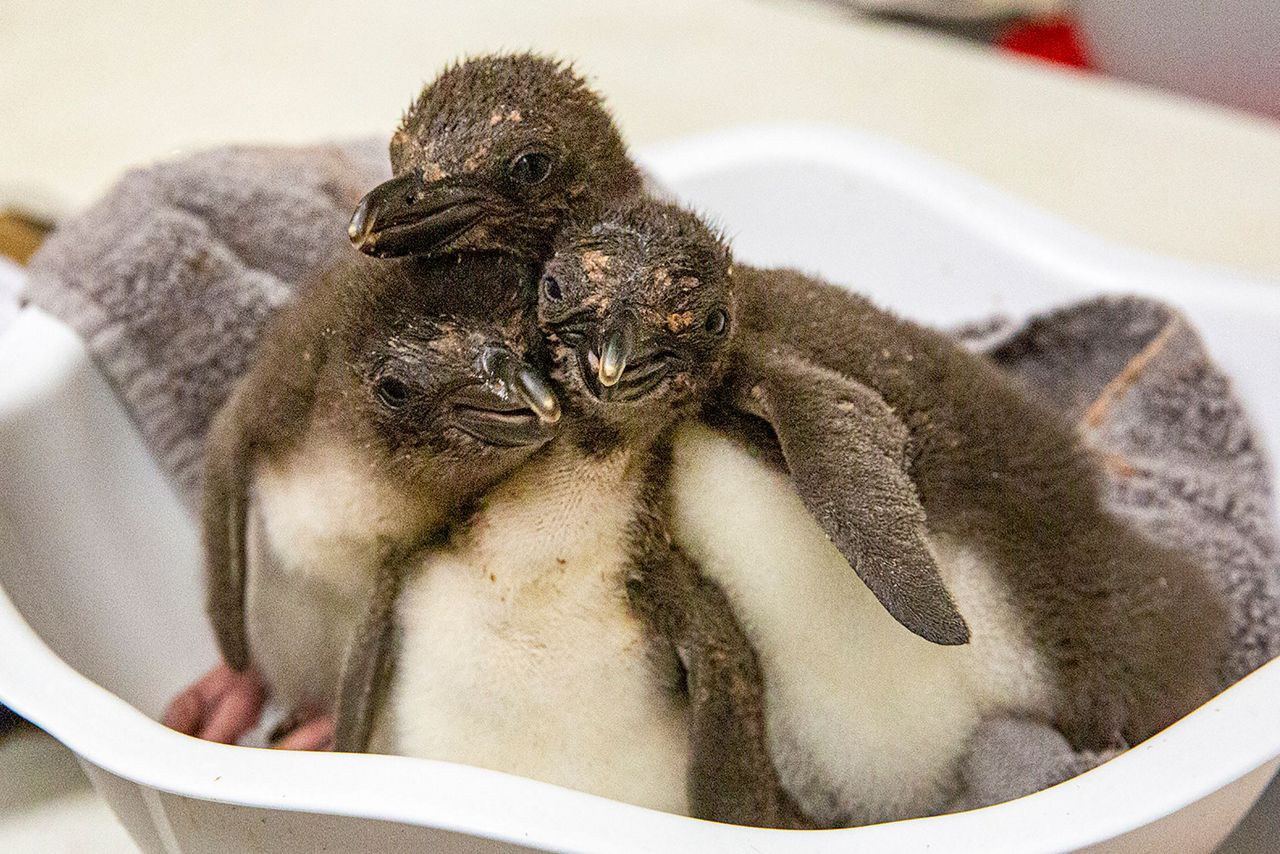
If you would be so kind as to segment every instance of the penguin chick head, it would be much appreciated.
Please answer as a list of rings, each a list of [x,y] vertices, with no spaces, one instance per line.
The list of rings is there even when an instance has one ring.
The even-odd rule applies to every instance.
[[[560,417],[559,400],[544,374],[525,360],[528,326],[517,321],[504,326],[410,316],[398,319],[391,334],[373,332],[354,343],[343,362],[340,397],[358,442],[371,449],[390,477],[440,493],[452,490],[462,502],[507,474],[555,435]]]
[[[555,376],[563,385],[574,409],[625,432],[627,425],[665,424],[683,411],[698,406],[725,375],[735,323],[730,250],[720,237],[694,214],[672,205],[642,199],[608,214],[604,220],[590,227],[566,230],[540,281],[538,319],[548,343]]]
[[[349,227],[350,240],[365,253],[381,257],[452,254],[461,250],[490,249],[543,260],[549,253],[554,236],[568,219],[594,220],[606,204],[640,192],[641,180],[600,97],[567,65],[532,53],[481,56],[450,67],[425,88],[404,116],[389,145],[394,178],[374,189],[360,202]]]

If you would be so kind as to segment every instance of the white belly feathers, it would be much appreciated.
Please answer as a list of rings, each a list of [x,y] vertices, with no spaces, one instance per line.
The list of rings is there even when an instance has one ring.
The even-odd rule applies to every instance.
[[[333,707],[342,663],[350,636],[365,612],[378,566],[382,541],[413,537],[418,529],[431,525],[431,509],[409,499],[384,481],[371,462],[362,459],[354,448],[313,431],[304,444],[281,460],[262,463],[255,472],[246,537],[246,615],[251,657],[285,710],[327,711]]]
[[[397,610],[401,646],[390,697],[375,729],[375,743],[393,753],[462,762],[521,775],[657,809],[686,813],[687,733],[684,703],[655,665],[644,625],[632,612],[624,589],[626,528],[636,509],[636,485],[625,454],[590,461],[563,443],[550,447],[488,496],[472,524],[445,547],[425,555],[405,585]]]
[[[393,685],[375,726],[374,743],[386,752],[460,762],[521,775],[663,810],[687,814],[688,739],[685,702],[650,655],[648,633],[627,602],[625,534],[637,504],[633,461],[623,454],[590,460],[564,443],[555,443],[490,493],[472,523],[442,547],[416,557],[396,609],[401,638]],[[974,553],[936,538],[933,543],[944,579],[971,628],[972,642],[965,647],[937,647],[908,632],[885,612],[809,515],[785,478],[705,426],[690,423],[676,433],[672,512],[677,542],[726,593],[763,666],[769,745],[784,784],[810,816],[824,823],[880,821],[938,810],[955,791],[957,765],[983,715],[1044,709],[1053,688],[998,578]],[[300,449],[287,466],[264,466],[258,475],[250,523],[249,626],[253,657],[287,703],[331,703],[345,644],[371,593],[380,537],[399,536],[421,519],[349,452],[317,440]]]
[[[681,427],[675,441],[673,523],[677,541],[725,591],[759,657],[765,679],[769,743],[783,783],[810,815],[822,822],[881,821],[938,810],[953,793],[958,762],[982,716],[990,711],[1044,708],[1049,683],[996,578],[975,555],[938,540],[933,543],[944,578],[973,634],[969,646],[941,647],[917,637],[894,621],[854,573],[806,510],[784,475],[768,468],[730,440],[699,424]]]

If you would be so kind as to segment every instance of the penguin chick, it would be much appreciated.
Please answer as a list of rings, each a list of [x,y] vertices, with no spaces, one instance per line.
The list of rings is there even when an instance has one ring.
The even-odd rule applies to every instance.
[[[658,437],[633,548],[635,568],[627,586],[634,608],[645,617],[654,635],[675,650],[683,666],[689,700],[690,760],[689,797],[693,816],[759,826],[800,828],[813,826],[781,785],[768,750],[762,680],[757,659],[722,592],[673,544],[669,518],[670,428],[677,421],[698,416],[731,367],[737,340],[730,253],[725,242],[693,214],[671,205],[638,199],[619,208],[598,224],[568,231],[541,278],[538,315],[548,339],[555,371],[578,421],[574,433],[587,448],[610,447],[642,431]]]
[[[883,646],[874,632],[833,629],[830,639],[807,637],[802,661],[794,662],[778,652],[793,647],[784,632],[763,634],[785,621],[808,621],[787,591],[831,583],[829,551],[840,565],[836,586],[866,591],[801,505],[799,515],[787,515],[798,494],[765,462],[747,455],[721,474],[724,483],[708,483],[707,468],[738,443],[698,422],[732,402],[743,380],[771,405],[789,395],[786,409],[767,413],[766,431],[781,438],[785,455],[839,459],[827,482],[863,483],[862,495],[848,490],[843,500],[863,516],[862,526],[878,535],[875,546],[893,545],[895,516],[917,522],[900,550],[932,556],[919,518],[900,509],[915,496],[902,471],[906,432],[883,429],[884,405],[855,384],[772,349],[760,353],[761,339],[741,323],[728,248],[695,216],[666,205],[640,201],[627,204],[609,220],[573,236],[574,253],[561,252],[547,264],[540,288],[539,315],[571,413],[591,402],[588,438],[608,444],[624,425],[638,425],[668,410],[662,399],[692,384],[698,389],[674,431],[663,433],[663,477],[652,479],[663,516],[651,518],[685,561],[684,543],[698,550],[694,569],[713,590],[723,585],[729,621],[736,628],[735,611],[746,628],[702,637],[700,646],[716,648],[717,671],[748,675],[698,690],[690,683],[693,757],[700,755],[696,733],[728,733],[715,750],[749,759],[750,774],[739,770],[726,785],[726,768],[708,765],[690,778],[708,795],[729,789],[738,803],[763,804],[774,826],[814,826],[794,800],[780,773],[824,826],[858,822],[883,808],[917,808],[950,791],[948,775],[929,765],[915,780],[910,765],[896,763],[905,778],[886,784],[882,767],[927,747],[934,732],[891,728],[903,711],[868,710],[858,697],[884,698],[866,682],[898,684],[900,676],[875,673],[876,655],[867,652]],[[877,607],[866,621],[865,603],[837,597],[840,622],[893,626],[889,639],[952,664],[971,659],[968,649],[932,645],[903,631]],[[868,713],[886,744],[868,749],[866,761],[851,760],[848,747],[827,758],[812,726],[851,733],[860,747]],[[809,708],[788,691],[798,680],[840,692],[847,708]],[[634,601],[643,612],[682,614],[689,605],[676,599],[654,609],[638,589]],[[689,257],[720,259],[718,277],[690,273]],[[722,517],[716,508],[755,517],[751,532]],[[825,619],[834,606],[816,595],[807,608]],[[724,623],[704,619],[700,630],[725,632]],[[823,673],[810,665],[823,659],[836,662]],[[774,590],[752,588],[748,583],[761,577]],[[777,506],[788,525],[768,519]],[[702,666],[696,659],[684,662],[692,675]],[[888,516],[874,517],[882,507],[895,508]],[[715,578],[700,571],[707,559]],[[801,465],[803,477],[820,477]],[[963,732],[953,747],[963,749]],[[758,658],[752,644],[763,642]]]
[[[394,135],[390,153],[396,177],[368,194],[353,217],[351,237],[364,251],[387,256],[411,253],[431,256],[461,248],[494,247],[545,260],[555,233],[567,224],[595,222],[601,207],[639,194],[640,179],[600,98],[569,68],[534,54],[483,56],[451,68],[426,89]],[[772,427],[789,426],[783,447],[795,486],[829,535],[890,612],[912,631],[939,644],[962,644],[968,640],[968,629],[939,579],[933,558],[923,540],[923,511],[902,468],[901,425],[873,391],[839,382],[837,377],[792,369],[776,358],[750,359],[758,377],[770,375],[773,396],[825,407],[824,417],[785,420],[797,410],[779,407]],[[751,431],[734,407],[722,407],[722,426],[744,436],[759,453],[777,456],[777,446],[767,432]],[[860,468],[828,464],[825,434],[808,428],[846,425],[840,448],[865,464]],[[524,150],[550,153],[536,172],[543,178],[531,187],[514,180]],[[461,207],[456,194],[491,200]],[[463,173],[440,176],[436,167],[443,162]],[[738,360],[743,378],[749,360]],[[513,114],[523,118],[514,122],[500,120]],[[868,493],[890,500],[867,500]]]
[[[542,280],[539,320],[548,334],[554,373],[566,390],[564,427],[555,441],[482,499],[475,513],[442,544],[415,557],[408,572],[385,578],[348,664],[338,725],[340,748],[363,747],[369,727],[351,719],[373,719],[369,743],[387,752],[463,762],[533,777],[638,804],[715,820],[783,827],[808,825],[779,784],[766,750],[757,663],[722,594],[673,546],[666,527],[667,433],[675,419],[694,413],[723,376],[729,302],[725,288],[728,254],[694,217],[672,208],[647,204],[563,239]],[[714,315],[718,322],[684,336],[686,322],[672,319],[660,349],[632,348],[626,383],[618,382],[625,368],[587,346],[588,332],[624,291],[629,309],[647,321],[689,312]],[[610,253],[607,269],[595,262],[601,251]]]
[[[440,255],[480,249],[505,251],[542,261],[551,253],[553,237],[568,220],[593,221],[608,201],[640,193],[642,177],[627,157],[624,143],[598,97],[570,67],[532,54],[486,56],[455,65],[440,74],[410,106],[390,142],[390,154],[396,177],[371,191],[360,203],[348,228],[351,241],[367,254],[388,258],[411,253]]]
[[[552,437],[560,406],[545,378],[523,360],[529,348],[530,269],[507,256],[474,255],[456,262],[375,262],[358,257],[304,291],[272,321],[254,363],[212,425],[207,453],[207,482],[203,518],[211,618],[224,659],[235,671],[255,666],[278,701],[298,719],[330,712],[335,702],[342,656],[383,562],[399,560],[412,546],[462,512],[474,497],[524,461]]]

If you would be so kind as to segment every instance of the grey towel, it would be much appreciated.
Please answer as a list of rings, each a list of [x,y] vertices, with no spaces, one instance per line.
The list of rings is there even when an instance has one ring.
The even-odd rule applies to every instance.
[[[62,226],[31,262],[29,297],[78,331],[189,505],[199,497],[201,448],[207,424],[246,365],[264,320],[305,279],[346,246],[343,226],[360,193],[387,175],[382,143],[370,142],[339,147],[223,149],[131,172],[100,203]],[[1054,312],[1019,326],[991,323],[958,336],[1022,379],[1028,389],[1082,424],[1083,431],[1108,462],[1110,506],[1149,534],[1200,555],[1231,602],[1235,645],[1220,669],[1224,686],[1277,654],[1278,565],[1267,469],[1246,417],[1192,329],[1175,311],[1148,300],[1100,299]],[[958,808],[1006,799],[1058,782],[1108,757],[1074,754],[1057,732],[1026,720],[989,720],[978,734],[965,773],[969,792]]]
[[[206,427],[247,365],[264,321],[290,294],[292,289],[341,251],[350,251],[344,228],[362,193],[389,175],[385,143],[373,140],[344,146],[224,148],[128,172],[102,200],[61,226],[30,261],[27,297],[68,324],[81,336],[189,507],[198,507],[202,477],[201,454]]]

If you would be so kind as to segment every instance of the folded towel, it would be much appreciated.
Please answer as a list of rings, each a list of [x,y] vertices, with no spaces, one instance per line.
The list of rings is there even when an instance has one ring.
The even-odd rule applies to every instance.
[[[139,425],[142,434],[190,507],[199,503],[201,447],[209,421],[245,368],[264,320],[305,280],[346,247],[344,224],[360,193],[387,175],[382,143],[366,142],[338,147],[223,149],[131,172],[97,205],[61,226],[31,262],[28,297],[75,328]],[[1062,309],[1019,326],[994,323],[958,336],[1021,379],[1027,389],[1081,424],[1081,430],[1106,460],[1110,506],[1146,533],[1201,557],[1230,601],[1235,644],[1220,669],[1224,686],[1277,654],[1279,571],[1267,467],[1242,409],[1190,326],[1174,310],[1147,300],[1105,298]],[[970,790],[958,809],[1006,799],[1058,782],[1108,757],[1074,753],[1057,732],[1029,721],[989,720],[977,736],[965,774]]]
[[[370,141],[342,146],[224,148],[129,172],[101,201],[59,227],[30,261],[27,294],[32,301],[69,324],[81,336],[189,507],[198,507],[202,475],[201,455],[206,427],[246,367],[265,319],[306,279],[341,251],[350,251],[344,227],[363,192],[389,175],[385,142]]]

